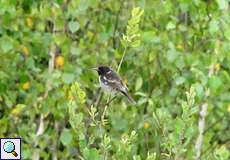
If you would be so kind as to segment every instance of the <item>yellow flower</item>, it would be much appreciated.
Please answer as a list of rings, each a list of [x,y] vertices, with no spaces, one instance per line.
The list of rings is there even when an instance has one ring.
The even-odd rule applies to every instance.
[[[151,125],[147,122],[144,122],[144,129],[148,129],[150,126]]]
[[[29,54],[29,51],[27,47],[23,46],[22,49],[22,53],[26,56],[30,55]]]
[[[25,109],[26,105],[22,104],[18,104],[11,110],[11,114],[15,116],[18,116],[22,111],[24,107]]]
[[[60,56],[57,56],[55,60],[55,64],[59,67],[63,67],[64,65],[64,57],[59,55]]]
[[[26,18],[26,23],[29,28],[32,28],[33,26],[33,22],[32,18],[28,17],[30,18]]]
[[[28,81],[22,84],[22,88],[25,90],[28,90],[30,86],[30,82]]]

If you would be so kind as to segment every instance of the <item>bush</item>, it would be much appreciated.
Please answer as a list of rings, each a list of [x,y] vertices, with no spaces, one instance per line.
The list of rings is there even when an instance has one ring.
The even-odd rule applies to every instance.
[[[228,160],[230,145],[229,125],[230,101],[230,37],[230,25],[229,4],[227,0],[206,1],[196,0],[164,0],[117,1],[107,0],[54,0],[50,1],[36,0],[0,0],[0,7],[0,106],[0,137],[22,137],[22,145],[23,159],[81,159],[90,160],[113,159],[124,160],[128,159],[139,160],[144,159],[148,160],[187,159]],[[112,96],[100,90],[97,74],[88,69],[100,64],[109,65],[119,73],[129,88],[130,93],[136,101],[136,105],[130,104],[124,96],[118,95],[113,101],[109,101]]]

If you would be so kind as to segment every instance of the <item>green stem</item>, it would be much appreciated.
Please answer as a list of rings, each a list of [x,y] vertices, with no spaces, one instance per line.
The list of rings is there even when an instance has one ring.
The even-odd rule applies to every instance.
[[[122,57],[120,61],[119,65],[117,69],[117,74],[119,72],[121,65],[122,64],[126,53],[127,47],[128,46],[125,46]]]

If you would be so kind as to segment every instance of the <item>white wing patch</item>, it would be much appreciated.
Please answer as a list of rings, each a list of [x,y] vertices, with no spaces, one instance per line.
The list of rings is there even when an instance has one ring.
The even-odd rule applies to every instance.
[[[99,76],[99,79],[100,85],[103,90],[111,93],[113,90],[112,88],[107,85],[108,84],[107,80],[105,76],[101,77],[105,80],[103,84],[101,80]]]
[[[108,78],[107,80],[106,76],[101,77],[106,81],[108,81]]]

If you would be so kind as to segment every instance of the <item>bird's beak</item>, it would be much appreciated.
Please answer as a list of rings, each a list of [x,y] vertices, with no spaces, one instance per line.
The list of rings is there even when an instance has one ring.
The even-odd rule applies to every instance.
[[[98,71],[98,69],[99,68],[95,67],[90,69]]]

